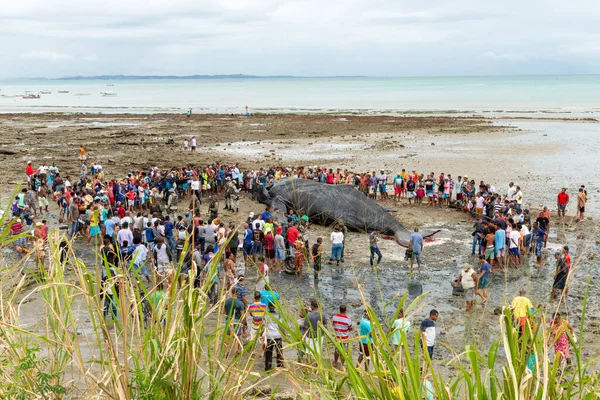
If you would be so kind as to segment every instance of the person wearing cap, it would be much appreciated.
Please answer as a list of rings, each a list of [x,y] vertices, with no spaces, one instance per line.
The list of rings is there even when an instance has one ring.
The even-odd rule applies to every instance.
[[[560,293],[560,295],[566,297],[568,293],[567,282],[570,269],[570,255],[568,254],[569,250],[568,246],[564,246],[562,251],[556,251],[555,255],[555,259],[557,260],[555,273],[554,276],[554,280],[550,298],[550,301],[554,301],[556,294]]]
[[[394,198],[397,203],[399,201],[402,194],[403,189],[404,185],[402,176],[400,172],[398,172],[394,178]]]
[[[474,302],[474,296],[477,289],[478,277],[475,271],[471,267],[469,263],[465,263],[458,278],[457,282],[457,286],[461,285],[464,291],[465,298],[466,302],[466,312],[469,313],[473,310]]]
[[[377,189],[380,194],[380,199],[383,200],[387,200],[387,176],[384,169],[380,169],[380,174],[375,177],[377,185]]]
[[[31,161],[27,161],[26,170],[26,174],[28,185],[31,185],[31,177],[35,174],[35,170],[32,165],[32,163]]]

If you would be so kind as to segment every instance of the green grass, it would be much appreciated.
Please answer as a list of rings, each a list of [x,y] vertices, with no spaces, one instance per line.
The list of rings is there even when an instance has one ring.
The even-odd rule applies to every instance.
[[[0,301],[0,398],[13,399],[99,398],[118,399],[233,399],[261,397],[260,390],[272,383],[270,398],[280,391],[290,393],[292,398],[315,399],[420,399],[424,394],[425,380],[430,382],[436,399],[594,399],[600,396],[599,376],[594,364],[598,357],[584,361],[581,335],[572,348],[572,365],[564,366],[551,357],[547,344],[549,335],[544,313],[535,314],[525,334],[520,338],[514,328],[507,307],[497,319],[502,335],[485,351],[481,351],[473,344],[461,349],[451,349],[452,359],[431,361],[421,346],[418,334],[403,335],[399,350],[392,349],[390,327],[392,319],[380,321],[363,297],[364,305],[370,315],[375,343],[369,371],[355,364],[357,338],[353,339],[349,353],[345,353],[330,331],[320,330],[327,348],[320,354],[309,349],[310,362],[299,363],[292,359],[286,360],[286,367],[265,374],[252,351],[256,343],[246,343],[238,356],[233,355],[233,343],[227,335],[222,304],[228,294],[221,291],[217,305],[211,304],[207,295],[210,283],[206,280],[198,290],[188,285],[181,288],[172,287],[164,304],[144,323],[144,299],[136,285],[122,273],[118,302],[118,316],[114,321],[103,317],[103,284],[98,280],[100,261],[88,266],[68,247],[68,260],[61,265],[58,245],[60,238],[56,232],[49,238],[49,267],[47,272],[24,271],[22,263],[3,263],[2,268],[2,297]],[[284,303],[278,303],[285,348],[293,348],[304,343],[295,316]],[[45,308],[44,320],[34,327],[26,328],[21,325],[21,300],[38,295]],[[407,305],[403,297],[397,306],[405,308],[408,319],[422,313],[426,293]],[[334,348],[343,353],[346,370],[337,370],[331,364]],[[6,216],[0,223],[4,228],[0,235],[0,247],[11,247]],[[533,374],[526,369],[527,361],[533,352],[537,365]],[[583,333],[588,293],[586,293],[579,332]],[[93,329],[82,332],[82,320],[88,320]],[[453,367],[454,375],[443,374],[440,367]],[[143,287],[144,293],[150,293],[154,287]],[[386,307],[398,298],[385,303]]]

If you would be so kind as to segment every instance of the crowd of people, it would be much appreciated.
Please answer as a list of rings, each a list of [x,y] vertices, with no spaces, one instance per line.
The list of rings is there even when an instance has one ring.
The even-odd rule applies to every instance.
[[[475,217],[472,252],[480,254],[480,267],[477,273],[467,263],[456,282],[463,287],[469,313],[474,309],[474,296],[480,296],[484,305],[488,298],[487,290],[493,269],[521,266],[529,251],[534,253],[539,267],[552,221],[547,206],[532,221],[520,187],[510,183],[506,193],[499,193],[493,185],[460,176],[455,180],[449,175],[407,173],[404,169],[390,177],[385,172],[359,173],[315,167],[278,167],[241,170],[238,165],[219,165],[162,169],[133,170],[120,179],[108,179],[99,160],[87,165],[87,150],[82,146],[80,156],[82,163],[78,177],[62,176],[58,167],[43,165],[35,169],[29,161],[26,167],[27,185],[12,202],[12,233],[18,235],[34,225],[31,246],[22,236],[15,242],[18,252],[36,251],[37,266],[44,267],[45,243],[49,230],[43,215],[48,214],[50,202],[57,204],[59,224],[63,225],[72,239],[83,238],[88,245],[97,244],[105,266],[103,276],[105,283],[105,316],[116,314],[114,278],[121,270],[136,279],[145,279],[157,288],[152,294],[155,303],[169,285],[189,283],[200,288],[207,280],[213,283],[209,295],[216,304],[221,287],[231,296],[223,304],[229,319],[228,328],[236,335],[261,336],[265,354],[265,369],[271,369],[273,352],[282,363],[281,350],[282,331],[274,319],[279,318],[273,300],[279,297],[270,281],[271,272],[286,272],[304,276],[305,268],[312,264],[314,279],[318,281],[324,250],[323,237],[311,240],[311,219],[301,210],[289,210],[285,213],[266,207],[262,213],[249,214],[241,232],[236,223],[222,221],[219,200],[223,198],[227,212],[238,213],[241,192],[248,192],[255,200],[261,188],[285,178],[309,179],[327,184],[349,184],[376,201],[399,201],[405,199],[410,204],[460,209]],[[327,320],[314,300],[299,322],[306,335],[306,345],[318,348],[316,326],[327,326]],[[343,221],[336,221],[329,238],[331,245],[329,263],[343,264],[347,230]],[[566,245],[557,255],[557,268],[553,293],[566,294],[571,259]],[[241,254],[247,266],[255,265],[258,270],[253,304],[248,301],[243,275],[238,274],[236,261]],[[346,315],[346,306],[342,304],[331,322],[338,340],[346,341],[353,322]],[[359,323],[361,343],[359,361],[368,365],[371,342],[369,317],[367,313]],[[420,327],[429,355],[433,358],[437,313],[434,309]],[[380,231],[369,232],[370,266],[378,270],[382,257],[378,243]],[[421,268],[422,237],[416,228],[412,235],[407,256]],[[588,195],[582,185],[577,198],[577,219],[583,220]],[[565,219],[564,211],[570,199],[564,188],[556,199],[560,218]],[[408,332],[410,326],[400,313],[393,328]],[[208,203],[208,214],[203,216],[200,207]],[[249,331],[246,316],[252,321]],[[215,257],[221,250],[223,257]]]

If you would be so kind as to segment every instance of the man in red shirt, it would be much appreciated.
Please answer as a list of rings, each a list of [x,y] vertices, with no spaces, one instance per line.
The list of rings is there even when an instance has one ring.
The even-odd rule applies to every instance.
[[[569,201],[569,195],[567,194],[567,190],[566,188],[562,188],[561,192],[558,194],[557,199],[558,219],[562,218],[564,222],[565,218],[565,213],[566,207]]]
[[[31,176],[36,173],[35,172],[34,168],[32,166],[32,162],[28,160],[26,168],[27,180],[28,184],[30,184],[31,180]]]
[[[295,225],[292,222],[292,226],[287,229],[286,237],[287,237],[288,246],[289,250],[292,255],[294,254],[293,247],[294,244],[297,240],[299,236],[299,232]]]
[[[335,332],[336,338],[339,341],[346,351],[348,350],[348,345],[349,331],[351,331],[353,327],[351,319],[346,315],[347,307],[343,303],[339,308],[339,313],[334,315],[332,319],[332,324]],[[337,367],[338,363],[338,358],[341,362],[342,367],[345,361],[344,357],[341,357],[336,348],[334,355],[334,367]]]

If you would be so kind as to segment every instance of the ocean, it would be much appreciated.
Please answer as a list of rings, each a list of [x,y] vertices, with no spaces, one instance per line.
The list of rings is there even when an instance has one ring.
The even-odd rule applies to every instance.
[[[252,112],[304,112],[418,114],[422,113],[441,114],[484,114],[488,115],[553,114],[581,117],[595,117],[600,111],[600,75],[579,76],[511,76],[483,77],[349,78],[238,78],[212,79],[135,79],[95,80],[89,79],[67,80],[20,80],[0,81],[0,113],[36,112],[171,113],[185,112],[191,107],[194,113],[245,113],[245,105]],[[12,97],[29,91],[38,92],[46,90],[53,92],[35,100]],[[100,94],[105,91],[115,92],[116,96],[104,97]],[[70,93],[58,93],[59,89]]]

